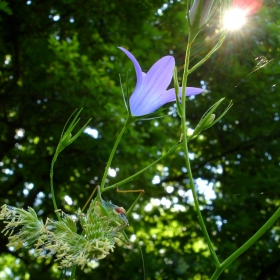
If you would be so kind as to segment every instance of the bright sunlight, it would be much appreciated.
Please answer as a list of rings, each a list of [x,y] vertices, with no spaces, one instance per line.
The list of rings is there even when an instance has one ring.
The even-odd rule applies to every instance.
[[[234,8],[225,12],[223,19],[223,25],[225,29],[231,30],[235,30],[239,29],[246,23],[246,19],[247,11],[239,8]]]

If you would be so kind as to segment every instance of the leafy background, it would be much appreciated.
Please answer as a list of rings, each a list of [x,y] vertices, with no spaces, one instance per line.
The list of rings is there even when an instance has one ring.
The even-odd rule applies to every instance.
[[[50,196],[49,169],[51,160],[65,122],[76,108],[84,107],[81,123],[93,117],[89,127],[98,131],[98,137],[94,138],[85,133],[61,154],[55,167],[54,180],[58,204],[64,212],[73,213],[83,206],[93,189],[100,181],[111,149],[126,115],[120,88],[119,74],[131,93],[135,84],[133,64],[115,47],[122,46],[134,53],[145,71],[158,59],[167,54],[174,55],[178,69],[182,70],[187,37],[186,2],[177,0],[161,1],[98,1],[92,0],[32,1],[9,0],[0,2],[0,53],[1,59],[0,86],[0,197],[1,203],[26,208],[32,206],[44,221],[47,217],[55,217]],[[244,243],[279,208],[279,164],[280,154],[279,105],[278,83],[279,79],[280,1],[265,1],[262,9],[249,19],[248,24],[240,31],[230,34],[221,49],[205,64],[190,76],[189,85],[206,87],[207,91],[187,102],[187,117],[190,128],[194,128],[202,115],[210,106],[222,97],[234,102],[232,109],[220,122],[190,143],[193,173],[196,179],[203,216],[219,257],[222,260]],[[209,279],[214,270],[196,215],[188,187],[188,181],[182,151],[178,151],[121,188],[128,189],[143,188],[146,193],[138,204],[130,220],[134,233],[128,230],[129,235],[137,234],[137,238],[130,248],[120,244],[112,254],[84,272],[77,270],[77,279],[143,279],[142,259],[137,243],[141,243],[144,256],[146,279]],[[161,114],[171,114],[163,118],[135,123],[125,134],[112,164],[117,173],[117,177],[108,177],[108,184],[116,183],[140,170],[169,149],[180,137],[179,120],[172,103]],[[280,279],[279,232],[279,221],[266,234],[223,273],[219,279]],[[38,261],[32,250],[14,251],[6,247],[7,237],[0,235],[0,279],[66,279],[69,272],[58,270],[52,259]],[[192,64],[205,55],[215,42],[217,26],[213,22],[199,37],[193,51]],[[113,190],[104,194],[104,199],[110,200],[127,209],[136,197],[132,194],[118,194]]]

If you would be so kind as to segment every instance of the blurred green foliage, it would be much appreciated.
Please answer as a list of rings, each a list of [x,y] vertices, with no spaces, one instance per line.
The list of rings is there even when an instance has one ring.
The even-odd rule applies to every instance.
[[[54,172],[54,182],[59,208],[68,213],[75,213],[86,201],[95,186],[100,183],[109,154],[126,115],[120,88],[119,73],[124,87],[132,91],[136,82],[132,64],[117,46],[128,48],[136,57],[145,72],[159,58],[168,54],[174,55],[178,69],[182,70],[187,37],[186,2],[177,0],[127,1],[65,0],[61,1],[11,0],[0,2],[0,54],[1,58],[0,75],[0,197],[1,203],[26,208],[32,206],[41,218],[55,217],[50,196],[49,171],[51,161],[65,122],[75,109],[83,106],[82,123],[93,117],[89,127],[99,132],[96,138],[84,133],[59,156]],[[190,143],[193,172],[198,187],[202,213],[219,257],[222,261],[255,233],[279,206],[280,118],[279,112],[280,96],[278,92],[279,72],[280,19],[279,0],[266,1],[259,13],[249,18],[249,22],[242,30],[229,34],[223,46],[210,60],[190,76],[189,86],[204,86],[208,91],[187,102],[188,126],[193,129],[205,111],[222,97],[227,97],[224,106],[232,99],[234,106],[222,120]],[[145,193],[129,220],[137,239],[130,248],[121,245],[95,268],[89,268],[84,272],[77,270],[77,279],[143,279],[142,259],[137,243],[142,244],[145,266],[146,279],[209,279],[215,269],[203,238],[188,188],[188,180],[182,151],[179,150],[131,182],[120,188],[124,189],[143,188]],[[117,172],[117,177],[109,177],[107,184],[113,184],[137,172],[166,152],[180,137],[180,122],[173,104],[169,104],[161,115],[170,114],[163,118],[134,123],[126,132],[114,158],[112,166]],[[279,232],[280,226],[279,222],[221,275],[220,279],[260,279],[275,280],[280,278]],[[0,279],[66,279],[69,272],[58,270],[52,259],[38,261],[32,250],[13,251],[6,247],[7,237],[0,235]],[[215,43],[217,27],[213,22],[201,33],[193,50],[192,65],[205,55]],[[103,198],[127,209],[136,197],[132,194],[118,194],[114,190],[104,193]],[[210,199],[209,194],[215,195],[215,199]]]

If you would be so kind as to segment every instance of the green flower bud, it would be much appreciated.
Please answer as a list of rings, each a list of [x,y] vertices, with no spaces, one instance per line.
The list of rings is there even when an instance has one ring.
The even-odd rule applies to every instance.
[[[205,118],[205,123],[204,124],[205,128],[206,128],[212,124],[215,118],[215,114],[210,114],[206,120]]]
[[[231,108],[232,104],[231,100],[228,106],[220,116],[216,119],[216,115],[214,114],[213,114],[220,104],[223,102],[224,98],[222,98],[208,109],[208,110],[203,116],[199,122],[191,136],[187,139],[189,140],[193,139],[195,137],[202,131],[207,129],[213,125],[221,119],[227,112],[227,111]]]
[[[72,137],[72,132],[75,127],[78,123],[80,119],[77,119],[82,110],[83,109],[80,109],[69,126],[65,133],[63,132],[65,131],[63,130],[61,138],[56,150],[57,155],[59,153],[66,147],[75,141],[80,135],[91,120],[90,118],[87,123]],[[65,128],[70,119],[76,111],[77,110],[75,110],[66,123],[65,127],[64,126],[64,130]]]
[[[189,18],[191,26],[195,27],[199,29],[209,21],[212,7],[214,2],[214,0],[195,0],[193,3],[189,12]]]
[[[215,118],[215,114],[207,114],[204,118],[200,120],[200,121],[196,127],[191,137],[194,135],[197,135],[202,131],[206,129],[211,126],[211,125],[213,122]]]

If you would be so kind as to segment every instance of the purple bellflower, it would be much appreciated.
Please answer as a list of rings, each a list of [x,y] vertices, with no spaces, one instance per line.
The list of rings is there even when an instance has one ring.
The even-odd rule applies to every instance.
[[[175,61],[173,56],[165,56],[156,62],[147,73],[142,72],[142,70],[138,62],[134,56],[128,51],[121,47],[117,47],[121,50],[128,56],[133,63],[136,72],[137,82],[134,90],[129,100],[130,111],[133,116],[141,116],[153,113],[157,109],[165,104],[176,100],[176,96],[174,88],[166,90],[171,82],[175,65]],[[186,92],[186,96],[199,94],[204,91],[201,88],[187,87]],[[182,92],[182,88],[180,88],[180,96]]]

